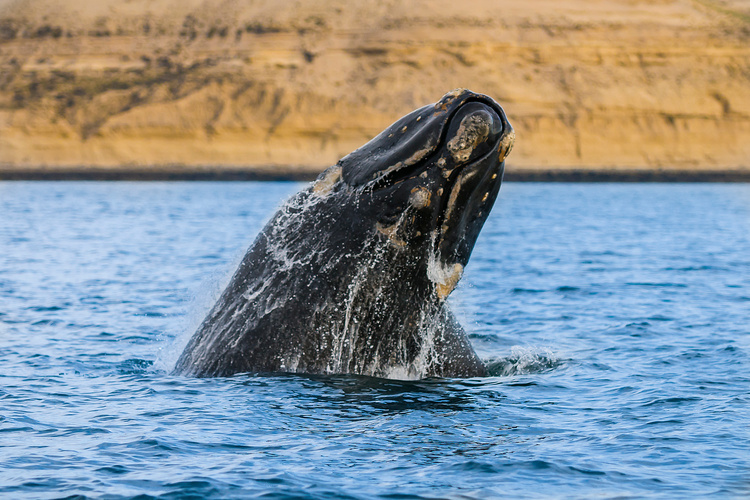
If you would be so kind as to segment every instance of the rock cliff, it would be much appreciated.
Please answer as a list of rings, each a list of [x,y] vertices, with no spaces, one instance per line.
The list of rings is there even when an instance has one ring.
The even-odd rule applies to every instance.
[[[746,0],[554,0],[400,1],[382,0],[301,2],[289,0],[34,0],[0,0],[0,164],[8,168],[89,166],[94,167],[222,166],[316,171],[359,146],[406,112],[438,99],[451,88],[464,87],[491,95],[504,106],[519,136],[508,168],[633,168],[692,169],[750,168],[750,3]]]

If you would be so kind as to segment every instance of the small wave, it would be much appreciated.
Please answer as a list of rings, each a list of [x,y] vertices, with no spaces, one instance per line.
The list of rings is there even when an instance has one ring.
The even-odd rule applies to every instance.
[[[654,399],[643,404],[642,407],[659,406],[679,406],[688,403],[700,402],[703,399],[699,397],[671,397],[669,398],[660,398]]]
[[[687,285],[682,283],[658,282],[628,282],[624,284],[629,286],[650,287],[664,287],[671,288],[669,287],[676,288],[687,288]]]
[[[531,294],[542,293],[546,291],[547,290],[539,289],[532,289],[515,287],[510,291],[514,294]]]
[[[128,468],[122,465],[110,465],[112,466],[107,466],[96,469],[97,472],[102,472],[112,474],[118,474],[116,475],[125,474],[130,472]]]
[[[526,374],[545,373],[554,369],[562,365],[563,361],[555,354],[549,350],[531,347],[512,346],[510,356],[491,360],[487,363],[488,373],[491,376],[509,376]]]
[[[36,306],[26,307],[25,310],[36,312],[51,312],[60,311],[66,309],[68,303],[64,306]]]
[[[701,265],[699,266],[673,267],[665,267],[664,270],[669,271],[689,272],[692,271],[728,271],[728,268],[719,266],[709,265]]]
[[[453,465],[452,468],[472,473],[490,473],[494,474],[506,472],[513,470],[525,470],[535,472],[548,470],[553,471],[566,475],[571,473],[589,476],[603,476],[607,475],[607,471],[586,467],[577,467],[572,465],[536,459],[537,460],[525,460],[501,461],[492,463],[475,460],[471,460]]]

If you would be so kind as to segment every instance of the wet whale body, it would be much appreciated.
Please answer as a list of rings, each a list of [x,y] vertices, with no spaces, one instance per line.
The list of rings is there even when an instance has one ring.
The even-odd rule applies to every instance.
[[[347,373],[387,378],[470,377],[487,374],[461,326],[450,311],[445,300],[460,279],[477,238],[497,196],[503,176],[504,162],[516,137],[502,109],[492,98],[463,89],[446,94],[439,102],[415,110],[322,173],[314,183],[291,198],[266,225],[248,251],[220,298],[192,337],[176,364],[175,373],[202,377],[225,376],[245,372],[290,372],[314,374]]]

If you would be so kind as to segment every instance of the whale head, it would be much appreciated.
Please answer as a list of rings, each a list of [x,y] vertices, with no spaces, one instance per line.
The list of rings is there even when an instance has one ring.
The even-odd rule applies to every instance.
[[[513,146],[515,134],[502,108],[488,96],[461,89],[450,92],[435,104],[422,107],[398,120],[369,142],[340,160],[337,165],[322,174],[313,189],[322,190],[335,182],[340,190],[355,191],[360,203],[367,206],[367,217],[361,220],[389,244],[408,254],[425,257],[411,259],[429,278],[439,299],[443,301],[456,285],[469,259],[478,236],[498,194],[504,171],[504,161]]]

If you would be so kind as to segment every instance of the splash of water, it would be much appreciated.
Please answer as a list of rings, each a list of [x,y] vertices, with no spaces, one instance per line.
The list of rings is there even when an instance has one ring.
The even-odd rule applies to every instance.
[[[488,362],[487,368],[489,376],[509,376],[530,374],[545,373],[563,365],[564,361],[558,355],[548,348],[537,347],[533,346],[512,346],[510,355],[506,357],[493,359]]]

